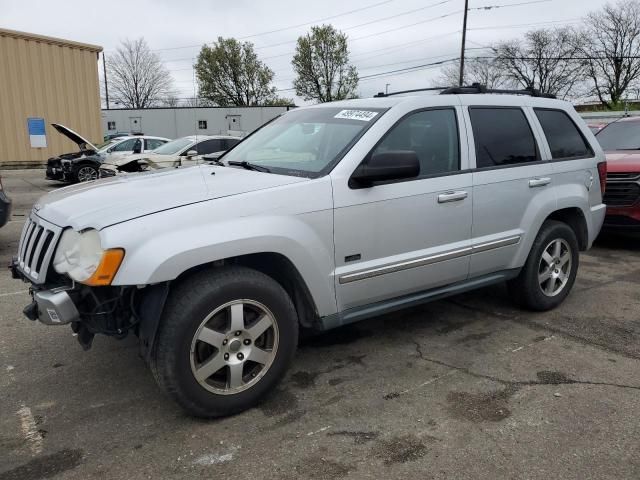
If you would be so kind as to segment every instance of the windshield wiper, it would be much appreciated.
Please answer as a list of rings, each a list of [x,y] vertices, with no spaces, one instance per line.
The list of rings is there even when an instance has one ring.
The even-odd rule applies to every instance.
[[[266,167],[258,165],[245,161],[234,161],[232,160],[227,162],[228,165],[233,166],[239,166],[244,168],[248,170],[258,171],[259,172],[270,173],[270,169]]]

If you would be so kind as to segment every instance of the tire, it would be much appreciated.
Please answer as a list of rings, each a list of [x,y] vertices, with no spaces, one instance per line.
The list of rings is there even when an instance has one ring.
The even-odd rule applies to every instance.
[[[534,242],[526,262],[519,275],[508,283],[510,295],[520,306],[535,311],[546,311],[554,308],[563,302],[570,292],[575,281],[579,264],[579,248],[575,233],[569,226],[564,223],[557,221],[548,220],[542,226]],[[550,268],[549,259],[553,260],[553,268]],[[560,249],[560,254],[556,256],[558,245]]]
[[[73,173],[72,175],[74,183],[80,183],[99,179],[98,167],[85,163],[77,166],[73,169]]]
[[[298,340],[298,317],[291,299],[281,285],[263,273],[248,268],[232,266],[198,272],[173,288],[163,312],[151,357],[150,365],[158,385],[191,415],[206,418],[225,416],[240,412],[257,404],[284,376],[294,357]],[[270,321],[270,326],[260,333]]]

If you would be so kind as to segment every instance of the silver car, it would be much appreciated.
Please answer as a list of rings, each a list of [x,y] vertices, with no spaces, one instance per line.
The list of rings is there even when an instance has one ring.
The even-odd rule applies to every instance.
[[[605,212],[602,197],[606,168],[604,156],[593,135],[569,103],[538,96],[475,94],[455,89],[440,95],[359,99],[291,110],[252,134],[221,158],[219,164],[113,178],[49,193],[38,201],[25,225],[13,269],[14,276],[32,283],[33,303],[25,308],[26,317],[51,325],[70,324],[84,348],[89,348],[95,333],[123,337],[130,331],[138,336],[141,352],[162,388],[192,415],[209,417],[233,414],[256,404],[281,379],[294,359],[300,329],[326,330],[457,293],[507,281],[513,299],[526,308],[543,311],[559,305],[570,292],[578,272],[579,252],[589,248],[601,228]]]

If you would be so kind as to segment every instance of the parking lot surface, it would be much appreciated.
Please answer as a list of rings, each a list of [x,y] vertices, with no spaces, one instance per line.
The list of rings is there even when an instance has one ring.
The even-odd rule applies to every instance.
[[[161,393],[137,352],[135,336],[122,341],[96,336],[92,350],[84,353],[68,327],[48,327],[26,320],[20,311],[29,301],[26,284],[11,279],[8,270],[0,271],[0,480],[54,478],[275,478],[348,479],[371,478],[564,478],[569,479],[640,478],[640,236],[603,236],[592,250],[582,255],[578,279],[571,295],[561,307],[548,313],[526,313],[513,306],[501,285],[343,328],[302,341],[292,369],[282,385],[258,407],[233,417],[210,421],[189,418]],[[24,219],[38,196],[61,185],[46,181],[42,170],[3,172],[3,184],[14,201],[14,219],[0,230],[0,262],[5,265],[15,252]]]

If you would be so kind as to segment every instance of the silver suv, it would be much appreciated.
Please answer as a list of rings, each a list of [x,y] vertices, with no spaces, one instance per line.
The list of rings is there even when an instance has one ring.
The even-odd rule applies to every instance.
[[[606,209],[602,202],[604,156],[593,135],[568,103],[538,96],[477,94],[455,89],[442,94],[353,100],[294,109],[259,129],[222,157],[219,165],[207,165],[107,179],[48,193],[35,205],[23,231],[12,273],[32,284],[33,303],[25,308],[26,317],[51,325],[70,324],[82,346],[88,349],[96,333],[122,338],[132,331],[139,337],[140,350],[160,386],[193,416],[211,417],[231,414],[254,406],[283,377],[294,357],[300,329],[326,330],[449,295],[507,280],[513,299],[526,308],[544,311],[563,302],[575,282],[580,252],[589,248],[601,227]]]

